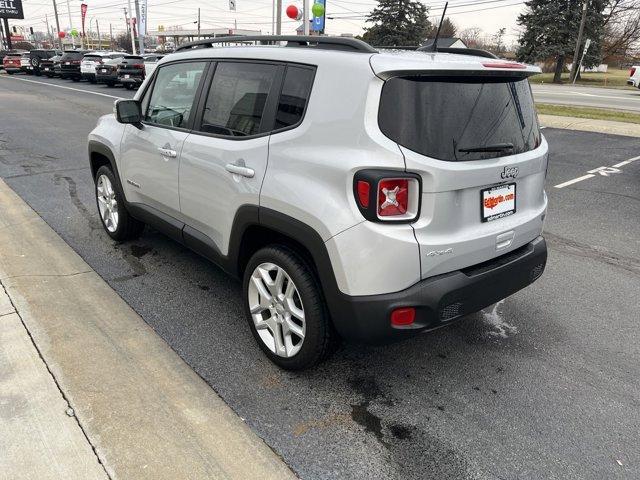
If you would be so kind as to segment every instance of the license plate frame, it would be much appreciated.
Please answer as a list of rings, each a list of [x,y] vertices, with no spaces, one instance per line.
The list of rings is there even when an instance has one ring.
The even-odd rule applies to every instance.
[[[485,223],[508,217],[516,213],[517,209],[517,186],[515,182],[496,185],[486,188],[480,190],[480,205],[481,221]]]

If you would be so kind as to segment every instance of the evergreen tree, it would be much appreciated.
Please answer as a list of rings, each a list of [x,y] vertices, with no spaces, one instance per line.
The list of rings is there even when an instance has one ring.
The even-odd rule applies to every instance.
[[[378,6],[367,16],[367,22],[374,24],[366,29],[362,39],[372,45],[385,46],[410,46],[421,45],[428,36],[430,26],[427,7],[418,1],[414,0],[378,0]]]
[[[451,21],[449,17],[445,17],[442,23],[440,34],[440,38],[452,38],[456,37],[457,31],[457,27],[454,22]],[[428,38],[434,39],[438,29],[438,24],[436,23],[429,27]]]
[[[554,78],[554,83],[560,83],[566,58],[574,54],[582,11],[583,0],[527,0],[527,11],[518,17],[518,24],[524,27],[524,31],[519,40],[520,45],[517,52],[518,60],[530,63],[554,58],[556,62]],[[583,63],[587,67],[599,64],[601,55],[600,53],[605,21],[604,11],[607,0],[590,0],[589,3],[581,51],[587,38],[591,39],[592,43]]]

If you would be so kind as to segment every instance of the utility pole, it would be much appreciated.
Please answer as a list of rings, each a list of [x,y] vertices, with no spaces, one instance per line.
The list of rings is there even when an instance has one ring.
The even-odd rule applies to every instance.
[[[199,6],[198,11],[197,30],[198,35],[198,39],[200,39],[201,31],[201,10]]]
[[[96,24],[98,39],[98,50],[100,50],[102,49],[100,31],[99,26],[99,22],[97,18],[96,19]]]
[[[579,69],[578,62],[580,50],[586,19],[587,12],[588,0],[584,0],[582,12],[582,16],[579,28],[578,36],[575,49],[572,66],[571,73],[571,78],[574,83],[579,73]]]
[[[281,35],[282,27],[282,0],[276,0],[276,35]]]
[[[144,32],[141,31],[141,22],[140,11],[139,0],[135,0],[136,17],[136,21],[139,47],[139,53],[140,55],[144,54]]]
[[[9,27],[8,19],[7,18],[3,18],[4,27],[6,40],[7,45],[7,49],[10,50],[12,49],[12,45],[11,34]]]
[[[54,13],[57,31],[56,32],[56,36],[58,39],[60,51],[61,50],[63,49],[63,45],[62,40],[58,35],[61,30],[60,31],[60,26],[58,12],[57,7],[56,0],[53,0]]]
[[[136,49],[133,25],[132,19],[130,16],[127,21],[129,28],[130,35],[132,46],[132,54],[136,56]],[[129,11],[130,15],[132,13],[131,6],[131,0],[128,0],[129,7]],[[125,11],[125,17],[127,13],[127,12],[126,8]]]
[[[309,0],[303,0],[303,35],[308,36],[310,32],[309,31]]]
[[[112,24],[110,22],[109,27],[110,36],[109,34],[110,41],[110,50],[112,50],[114,49],[113,34],[112,28]]]

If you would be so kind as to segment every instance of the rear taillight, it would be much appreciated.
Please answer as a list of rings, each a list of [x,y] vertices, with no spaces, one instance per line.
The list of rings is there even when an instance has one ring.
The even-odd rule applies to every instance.
[[[132,67],[138,69],[144,69],[144,64],[133,64]]]
[[[629,76],[632,77],[633,77],[636,71],[636,68],[631,68]]]
[[[354,194],[358,208],[367,220],[381,222],[410,222],[415,220],[419,214],[421,191],[420,177],[415,174],[403,172],[383,170],[361,170],[354,175]]]
[[[377,212],[379,217],[392,217],[405,215],[409,209],[409,186],[410,180],[405,178],[399,178],[395,179],[383,179],[378,182],[377,205]]]
[[[71,63],[73,64],[77,64],[77,65],[81,64],[81,60],[72,60]]]

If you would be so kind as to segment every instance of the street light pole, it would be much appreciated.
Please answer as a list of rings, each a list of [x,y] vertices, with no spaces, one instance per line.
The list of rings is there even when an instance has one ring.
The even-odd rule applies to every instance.
[[[584,0],[582,12],[582,16],[580,24],[573,60],[571,72],[571,79],[575,84],[575,81],[579,72],[578,62],[580,50],[586,19],[588,0]]]
[[[303,0],[303,35],[308,36],[310,32],[309,25],[309,0]]]
[[[69,21],[70,33],[73,29],[72,20],[70,5],[70,1],[72,0],[67,0],[67,5]],[[72,45],[75,50],[75,38],[72,34],[71,36],[72,40]]]
[[[281,35],[282,29],[282,0],[276,0],[276,35]]]
[[[129,8],[129,15],[130,13],[129,20],[127,20],[127,21],[129,25],[130,36],[132,45],[132,54],[135,55],[137,54],[136,49],[134,31],[133,26],[133,22],[131,21],[132,17],[131,0],[128,0]]]
[[[58,12],[57,7],[56,0],[51,0],[53,1],[54,13],[57,31],[56,32],[56,36],[58,37],[59,47],[61,51],[63,48],[62,40],[58,35],[60,31],[60,26]]]
[[[101,43],[101,39],[99,26],[99,22],[97,18],[96,19],[96,24],[98,39],[98,50],[101,50],[102,48]]]

